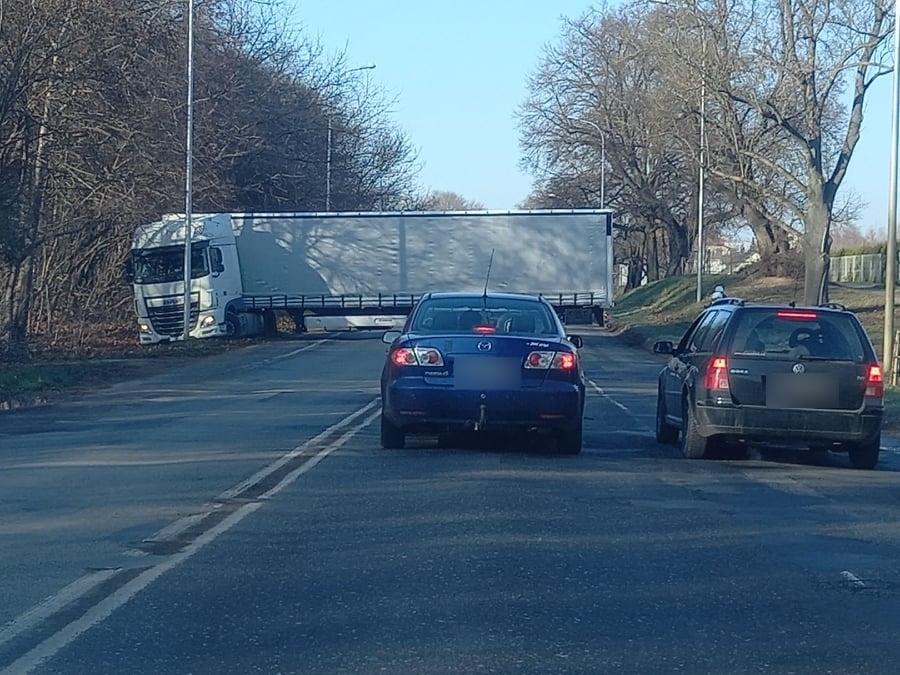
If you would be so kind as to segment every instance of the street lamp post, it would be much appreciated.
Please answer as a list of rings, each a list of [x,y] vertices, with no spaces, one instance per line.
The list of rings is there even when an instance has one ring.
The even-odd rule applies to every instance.
[[[700,135],[698,188],[698,257],[696,299],[698,303],[702,301],[702,275],[703,271],[705,242],[704,237],[704,199],[705,177],[705,104],[706,97],[705,78],[701,84],[700,105],[699,136]],[[705,60],[705,39],[703,48]]]
[[[331,207],[332,179],[332,161],[333,131],[334,131],[332,115],[329,112],[327,128],[326,170],[326,179],[325,212],[330,211]],[[375,64],[368,64],[344,71],[344,74],[366,70],[371,70],[377,67]]]
[[[326,212],[330,211],[331,193],[331,178],[332,156],[332,146],[333,126],[331,114],[330,116],[329,114],[327,126],[327,139],[326,162],[326,184],[325,207]]]
[[[186,148],[185,195],[184,248],[184,272],[183,276],[184,286],[183,301],[184,305],[183,318],[183,338],[186,342],[190,336],[191,299],[192,235],[192,161],[193,127],[193,29],[194,4],[193,0],[188,0],[187,9],[187,103]]]
[[[605,182],[606,155],[605,132],[598,124],[590,120],[579,120],[579,122],[589,125],[595,130],[600,140],[601,149],[600,170],[600,208],[605,208],[606,204],[605,193]],[[573,127],[570,131],[578,131],[577,127]]]
[[[888,204],[888,229],[886,259],[884,326],[882,363],[885,381],[895,384],[897,376],[893,357],[894,345],[895,286],[896,276],[897,234],[898,142],[900,142],[900,0],[895,0],[893,60],[892,120],[890,148],[890,170]]]
[[[696,298],[697,302],[702,302],[702,278],[704,258],[704,200],[705,178],[705,150],[706,142],[705,119],[706,87],[706,29],[698,14],[698,8],[699,0],[684,0],[684,4],[690,8],[694,15],[701,33],[701,80],[699,134],[698,206],[697,239],[697,279]],[[670,6],[675,3],[670,0],[648,0],[652,3]]]

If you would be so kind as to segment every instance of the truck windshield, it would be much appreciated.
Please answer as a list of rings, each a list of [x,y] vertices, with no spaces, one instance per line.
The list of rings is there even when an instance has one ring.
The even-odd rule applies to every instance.
[[[133,274],[135,283],[144,284],[174,282],[184,279],[184,249],[180,246],[172,246],[153,249],[132,251]],[[206,251],[208,247],[204,246],[192,245],[191,278],[202,278],[210,273]]]

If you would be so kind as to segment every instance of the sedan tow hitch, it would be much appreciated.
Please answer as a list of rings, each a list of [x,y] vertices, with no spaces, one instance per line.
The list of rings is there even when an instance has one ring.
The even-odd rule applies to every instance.
[[[483,430],[486,423],[486,405],[482,403],[480,406],[479,419],[475,424],[474,429],[475,431],[479,431]]]

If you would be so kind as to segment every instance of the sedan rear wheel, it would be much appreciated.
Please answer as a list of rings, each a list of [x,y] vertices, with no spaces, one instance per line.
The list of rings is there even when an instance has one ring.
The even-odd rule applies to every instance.
[[[849,449],[849,457],[851,464],[854,468],[870,470],[875,468],[879,459],[881,438],[879,433],[872,441],[858,445]]]
[[[576,455],[580,453],[582,449],[583,433],[583,424],[580,420],[575,428],[559,431],[557,435],[557,444],[558,450],[564,454]]]
[[[405,432],[399,427],[390,422],[382,412],[381,419],[381,444],[383,449],[403,449],[405,446]]]
[[[689,404],[685,403],[685,408],[682,418],[681,447],[683,455],[689,459],[703,459],[707,453],[709,443],[709,439],[701,435],[697,426],[695,414]]]

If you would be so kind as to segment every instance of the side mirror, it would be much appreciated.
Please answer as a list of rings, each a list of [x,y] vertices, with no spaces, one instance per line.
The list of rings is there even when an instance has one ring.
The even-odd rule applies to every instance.
[[[134,267],[132,258],[130,253],[124,264],[123,277],[124,283],[132,284],[134,281]]]
[[[583,340],[581,336],[577,335],[571,335],[566,337],[577,349],[581,349],[583,346]]]
[[[653,346],[653,352],[657,354],[673,354],[674,350],[673,342],[669,341],[657,341]]]
[[[383,334],[382,338],[382,342],[386,344],[391,344],[401,335],[401,331],[388,331]]]

